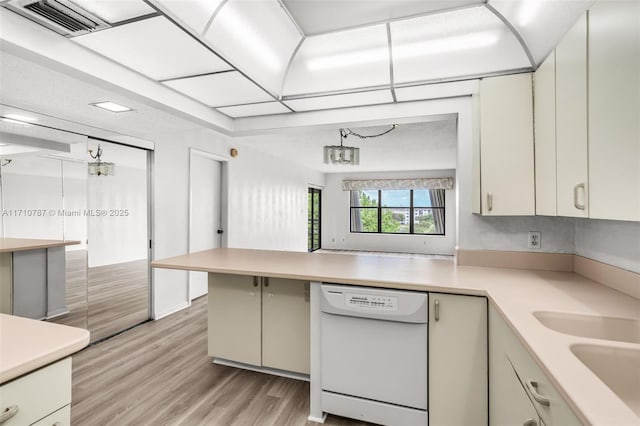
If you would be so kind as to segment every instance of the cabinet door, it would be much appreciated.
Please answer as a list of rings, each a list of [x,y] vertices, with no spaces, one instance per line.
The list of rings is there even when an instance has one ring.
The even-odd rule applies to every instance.
[[[536,71],[534,75],[535,159],[535,167],[536,215],[557,216],[556,197],[556,61],[555,50],[549,56]]]
[[[588,182],[587,175],[588,171],[587,106],[587,19],[585,13],[570,30],[556,48],[556,124],[557,156],[557,210],[559,216],[588,217]]]
[[[497,372],[500,377],[501,383],[493,389],[497,389],[499,393],[491,397],[500,398],[501,402],[498,406],[498,410],[492,412],[492,426],[537,426],[540,424],[538,414],[518,376],[506,356],[502,358],[501,371]]]
[[[300,373],[309,374],[310,362],[310,309],[309,282],[296,280],[273,278],[264,278],[263,283],[262,295],[263,299],[262,312],[262,366]]]
[[[535,209],[533,130],[533,106],[531,73],[481,79],[480,87],[480,146],[482,211],[482,215],[535,215]]]
[[[254,277],[210,273],[208,285],[208,352],[210,356],[257,366],[261,366],[261,289],[259,285],[259,279]]]
[[[640,24],[640,1],[597,1],[589,11],[589,32],[588,37],[589,49],[588,68],[589,112],[589,214],[593,218],[640,221]]]
[[[482,297],[429,293],[429,300],[429,425],[434,426],[459,425],[487,425],[488,415],[487,300]]]

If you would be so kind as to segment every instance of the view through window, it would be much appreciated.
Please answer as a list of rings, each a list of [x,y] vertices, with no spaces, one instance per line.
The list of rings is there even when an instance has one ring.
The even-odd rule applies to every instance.
[[[320,232],[321,190],[316,188],[309,188],[308,193],[308,251],[311,252],[320,249]]]
[[[434,190],[422,189],[414,190],[350,190],[350,214],[351,232],[360,233],[420,234],[445,235],[445,190],[441,189]]]

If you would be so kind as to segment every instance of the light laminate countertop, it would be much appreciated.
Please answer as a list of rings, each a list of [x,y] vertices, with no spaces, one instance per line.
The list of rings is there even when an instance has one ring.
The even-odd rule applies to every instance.
[[[4,383],[68,356],[87,346],[89,342],[89,331],[80,328],[72,327],[10,315],[0,313],[0,384]]]
[[[640,300],[634,298],[571,272],[556,272],[460,266],[451,261],[377,256],[349,256],[336,254],[237,249],[214,249],[152,262],[152,267],[161,268],[296,279],[423,291],[486,296],[495,306],[583,423],[607,426],[639,425],[640,418],[582,363],[570,351],[571,344],[584,343],[640,350],[640,345],[636,344],[578,337],[556,332],[543,326],[532,314],[537,311],[553,311],[602,316],[640,319]]]
[[[59,240],[37,239],[11,238],[0,238],[0,253],[7,252],[13,252],[29,250],[42,249],[80,244],[80,241],[68,240]]]

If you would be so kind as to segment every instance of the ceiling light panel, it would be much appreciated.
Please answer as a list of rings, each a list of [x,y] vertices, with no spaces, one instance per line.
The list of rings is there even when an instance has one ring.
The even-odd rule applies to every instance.
[[[442,83],[396,88],[395,91],[396,97],[399,102],[407,101],[433,99],[454,97],[461,96],[465,96],[478,93],[479,80],[474,79],[462,81]]]
[[[294,24],[277,0],[230,0],[220,9],[205,36],[215,50],[272,93],[280,94],[284,75],[291,56],[302,37]]]
[[[508,0],[490,0],[489,5],[494,8],[510,22],[522,37],[530,50],[537,64],[541,63],[562,38],[567,31],[588,8],[593,4],[595,0],[550,1],[534,0],[522,0],[518,1]]]
[[[237,71],[234,71],[189,78],[174,80],[163,83],[209,106],[216,107],[273,101],[271,96]]]
[[[160,16],[153,18],[147,19],[76,37],[72,40],[149,77],[158,80],[194,75],[231,69],[227,64],[165,18]]]
[[[279,102],[266,102],[264,103],[241,105],[218,108],[218,111],[235,118],[240,117],[257,116],[284,113],[288,113],[291,111]]]
[[[154,4],[162,9],[185,25],[189,27],[197,33],[201,35],[216,9],[219,7],[223,0],[151,0]]]
[[[284,95],[295,95],[340,90],[345,90],[390,84],[389,50],[387,40],[386,25],[376,25],[368,27],[309,37],[304,40],[290,67],[284,90]]]
[[[145,15],[148,15],[156,11],[142,0],[128,0],[124,1],[102,0],[70,0],[74,3],[101,18],[108,23],[115,23]]]
[[[392,41],[395,83],[415,82],[469,76],[486,73],[524,68],[531,66],[526,53],[516,38],[504,23],[485,7],[480,6],[415,18],[391,23],[391,37]]]
[[[296,111],[308,111],[360,106],[380,104],[394,102],[390,90],[377,90],[372,91],[344,94],[324,96],[289,100],[284,101],[287,105]]]
[[[472,4],[480,4],[483,0],[431,0],[427,1],[405,0],[350,1],[301,0],[282,0],[293,17],[307,35],[311,35],[350,28],[423,14],[460,7]]]

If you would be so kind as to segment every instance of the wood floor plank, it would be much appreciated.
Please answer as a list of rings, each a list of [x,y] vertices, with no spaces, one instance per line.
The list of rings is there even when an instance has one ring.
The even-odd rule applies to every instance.
[[[73,356],[73,381],[72,426],[128,425],[235,426],[294,426],[315,424],[306,420],[309,412],[309,386],[307,382],[213,364],[207,353],[207,320],[206,297],[201,297],[189,308],[157,321],[148,322],[86,349]],[[334,426],[368,425],[365,423],[330,415],[325,425]]]

